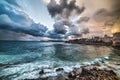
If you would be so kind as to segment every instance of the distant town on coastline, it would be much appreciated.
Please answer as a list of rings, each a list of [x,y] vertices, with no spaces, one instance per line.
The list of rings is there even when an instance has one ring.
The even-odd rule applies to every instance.
[[[107,46],[120,47],[120,32],[117,32],[113,34],[113,37],[109,37],[108,35],[104,35],[104,37],[94,36],[91,38],[85,38],[75,39],[71,39],[65,42],[68,43],[75,43],[80,44],[93,45],[100,45]]]

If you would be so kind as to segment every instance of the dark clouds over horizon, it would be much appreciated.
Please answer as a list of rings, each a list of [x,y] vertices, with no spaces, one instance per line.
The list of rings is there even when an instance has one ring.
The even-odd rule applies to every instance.
[[[120,9],[119,4],[120,6],[120,1],[118,0],[106,0],[103,7],[103,2],[105,1],[101,1],[95,0],[96,2],[90,1],[92,2],[93,2],[93,6],[92,4],[90,8],[89,1],[83,0],[78,1],[76,0],[52,0],[48,3],[46,3],[46,7],[48,10],[50,16],[55,20],[53,25],[53,29],[51,30],[49,30],[49,26],[44,26],[43,24],[39,23],[35,23],[31,17],[23,11],[22,12],[21,6],[23,5],[19,5],[17,2],[17,0],[0,0],[0,35],[2,35],[0,39],[1,40],[7,38],[5,39],[12,38],[13,41],[14,40],[25,39],[22,37],[26,37],[27,39],[27,34],[29,37],[29,35],[37,37],[46,37],[55,39],[57,38],[59,39],[68,38],[69,36],[80,37],[84,35],[92,34],[93,33],[97,35],[100,32],[105,32],[105,29],[102,28],[97,25],[101,25],[107,29],[106,31],[106,35],[107,33],[109,34],[114,26],[120,21]],[[97,5],[100,2],[101,5]],[[111,4],[107,4],[108,1]],[[83,5],[79,3],[83,3],[85,5]],[[14,36],[11,35],[15,34],[15,39]],[[95,9],[90,9],[93,7]],[[119,32],[119,28],[118,26],[118,30]],[[38,15],[40,14],[35,13]],[[48,18],[46,17],[45,17],[46,19]],[[119,26],[119,24],[116,25]],[[18,39],[17,37],[18,34]],[[98,3],[96,3],[97,1]],[[106,6],[105,4],[106,2]]]
[[[63,15],[66,19],[67,18],[71,15],[70,13],[74,10],[75,10],[77,14],[81,14],[85,9],[84,5],[83,7],[80,7],[76,5],[76,0],[71,0],[68,4],[67,1],[69,0],[60,0],[60,2],[58,5],[57,2],[55,0],[51,0],[49,4],[47,5],[48,9],[49,12],[52,17],[54,17],[59,14],[61,14],[61,16],[63,12]],[[65,14],[64,12],[65,10]]]
[[[10,5],[6,4],[0,4],[1,7],[0,8],[1,12],[0,10],[0,21],[1,19],[0,25],[0,29],[4,29],[13,31],[18,32],[19,32],[32,35],[35,36],[40,36],[44,35],[44,34],[47,29],[44,25],[33,23],[35,22],[31,19],[30,19],[28,15],[11,7]]]
[[[59,34],[64,34],[68,36],[73,36],[78,37],[82,36],[82,33],[83,35],[85,31],[86,32],[86,31],[87,29],[88,31],[87,31],[89,33],[89,31],[89,29],[85,27],[81,29],[81,32],[78,26],[78,24],[81,24],[83,22],[87,22],[89,21],[89,17],[85,17],[87,16],[79,18],[80,19],[75,22],[76,23],[72,22],[70,18],[76,16],[78,16],[84,12],[86,8],[85,6],[81,6],[81,7],[75,4],[78,2],[75,0],[70,0],[72,1],[66,0],[60,0],[58,5],[57,1],[56,3],[56,0],[50,0],[50,1],[47,5],[48,10],[51,16],[51,17],[55,19],[55,24],[53,25],[54,29],[54,31],[58,33]],[[67,25],[67,29],[66,27]],[[86,34],[88,33],[86,33],[85,33]]]
[[[47,30],[47,27],[41,24],[38,24],[34,23],[34,21],[26,14],[25,13],[18,10],[11,6],[11,4],[12,4],[16,6],[18,6],[18,4],[14,1],[13,0],[11,1],[5,0],[10,3],[10,4],[4,3],[0,3],[0,21],[1,19],[0,24],[0,29],[5,30],[13,31],[14,32],[28,34],[34,36],[44,36],[44,34]],[[6,34],[1,34],[4,35]],[[13,2],[13,3],[11,2],[13,1]],[[7,35],[9,35],[8,33]],[[19,36],[18,37],[19,39]]]

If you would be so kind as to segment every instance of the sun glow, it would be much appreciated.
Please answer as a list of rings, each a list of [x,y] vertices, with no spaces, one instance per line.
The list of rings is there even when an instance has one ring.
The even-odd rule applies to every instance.
[[[112,28],[111,32],[113,33],[120,32],[120,25],[118,24],[116,25],[114,25],[116,26]]]

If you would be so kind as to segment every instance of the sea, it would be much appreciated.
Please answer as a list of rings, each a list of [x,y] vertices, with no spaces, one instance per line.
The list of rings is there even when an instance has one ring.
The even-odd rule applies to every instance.
[[[69,72],[73,70],[73,68],[82,66],[87,65],[96,64],[94,63],[99,63],[101,64],[101,68],[108,68],[114,70],[119,76],[120,74],[120,50],[114,48],[110,46],[89,45],[76,44],[72,44],[63,42],[51,42],[27,41],[0,41],[0,80],[17,80],[32,79],[36,79],[40,77],[47,77],[52,76],[57,76],[58,73],[56,71],[57,68],[63,68],[64,70],[64,72]],[[40,75],[39,73],[41,69],[45,69],[44,70],[46,74],[44,74],[41,76]]]

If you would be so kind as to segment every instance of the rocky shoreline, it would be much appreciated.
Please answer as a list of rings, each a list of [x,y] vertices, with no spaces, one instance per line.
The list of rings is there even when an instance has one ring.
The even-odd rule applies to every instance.
[[[74,68],[71,72],[65,73],[63,68],[60,68],[56,69],[56,72],[61,72],[59,73],[57,74],[59,75],[52,77],[53,76],[49,77],[36,79],[34,80],[120,80],[120,79],[116,73],[112,70],[102,69],[98,68],[101,66],[99,64],[96,64],[88,66],[83,66],[79,68]],[[44,70],[42,70],[39,72],[39,76],[40,75],[44,74]]]
[[[84,68],[82,68],[82,72],[80,73],[79,74],[78,70],[70,72],[68,76],[68,79],[65,80],[119,80],[117,77],[116,73],[112,70],[103,70],[95,68],[90,69]]]

